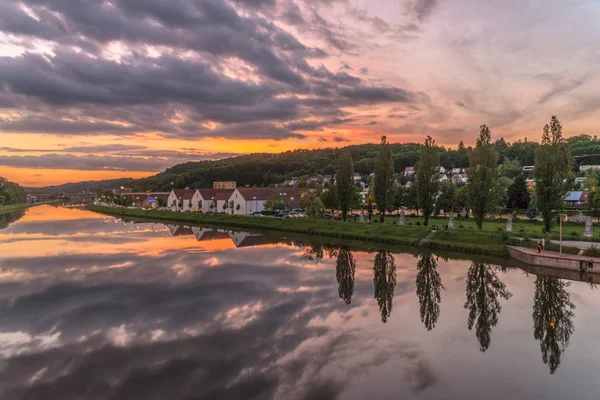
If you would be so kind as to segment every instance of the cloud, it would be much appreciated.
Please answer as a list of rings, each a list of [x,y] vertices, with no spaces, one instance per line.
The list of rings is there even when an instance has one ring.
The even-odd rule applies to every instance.
[[[23,156],[5,155],[0,155],[0,165],[22,168],[61,169],[67,169],[89,171],[99,170],[112,171],[138,171],[159,172],[169,167],[182,162],[210,160],[221,158],[220,156],[229,156],[235,153],[196,154],[173,152],[166,151],[162,152],[153,150],[148,152],[127,153],[122,156],[111,156],[107,155],[99,156],[94,155],[60,154],[52,153],[35,156],[27,155]]]
[[[405,3],[408,11],[415,16],[418,21],[423,21],[431,15],[437,4],[438,0],[407,0]]]

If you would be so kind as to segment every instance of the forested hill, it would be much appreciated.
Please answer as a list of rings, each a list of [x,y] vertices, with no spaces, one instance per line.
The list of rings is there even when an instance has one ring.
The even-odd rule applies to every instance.
[[[169,190],[173,181],[176,188],[188,186],[197,188],[210,187],[213,181],[235,181],[240,185],[265,185],[280,183],[289,178],[309,176],[316,174],[334,174],[338,157],[343,149],[349,149],[352,155],[356,172],[365,175],[372,173],[378,144],[364,144],[362,145],[352,145],[342,149],[334,148],[309,150],[298,150],[275,154],[267,153],[257,153],[216,161],[194,162],[177,165],[157,175],[136,181],[135,188],[146,190]],[[536,142],[520,141],[510,144],[501,139],[496,142],[501,161],[505,159],[515,159],[522,165],[533,165]],[[395,172],[400,172],[409,166],[413,166],[418,162],[421,144],[411,143],[391,144]],[[468,167],[470,147],[465,147],[462,143],[456,150],[441,149],[441,164],[447,168]]]
[[[13,182],[11,182],[4,178],[0,176],[0,205],[11,205],[25,203],[26,201],[26,193],[24,188]]]
[[[120,179],[115,179],[95,181],[85,181],[72,183],[68,183],[60,185],[35,188],[27,188],[28,191],[32,193],[68,193],[97,192],[100,190],[107,189],[118,188],[122,186],[129,187],[137,183],[133,178],[122,178]]]

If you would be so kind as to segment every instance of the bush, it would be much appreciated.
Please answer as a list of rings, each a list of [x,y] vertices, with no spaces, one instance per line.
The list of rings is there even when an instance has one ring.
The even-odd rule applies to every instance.
[[[412,222],[407,222],[409,223],[407,224],[412,226]]]
[[[577,232],[571,232],[570,235],[575,237],[579,236]]]
[[[585,250],[584,249],[583,255],[585,256],[596,257],[600,257],[600,248],[599,248],[594,245],[592,245],[592,246]]]
[[[458,228],[462,228],[461,229],[465,227],[461,224],[461,225],[458,226]]]
[[[421,222],[419,221],[417,221],[415,225],[420,226],[421,226]]]
[[[498,232],[502,232],[502,228],[500,227],[498,227],[497,230]]]

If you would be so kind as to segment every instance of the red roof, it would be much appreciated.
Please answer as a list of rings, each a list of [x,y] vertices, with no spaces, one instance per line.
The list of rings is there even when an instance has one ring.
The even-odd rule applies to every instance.
[[[229,199],[234,191],[234,189],[198,189],[203,199],[208,200],[214,199],[215,200],[229,200]]]
[[[303,194],[310,190],[306,188],[237,188],[238,191],[246,201],[253,200],[265,200],[274,196],[280,196],[290,208],[299,208],[302,194]]]
[[[196,192],[196,189],[174,189],[173,191],[178,199],[181,199],[188,200],[192,198]]]

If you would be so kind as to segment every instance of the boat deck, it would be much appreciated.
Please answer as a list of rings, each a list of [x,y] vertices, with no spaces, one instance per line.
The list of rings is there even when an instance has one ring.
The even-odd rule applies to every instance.
[[[531,265],[562,269],[581,271],[593,273],[600,273],[600,258],[586,256],[566,254],[561,254],[557,252],[545,251],[538,253],[536,249],[512,246],[506,246],[510,256],[521,261]]]

